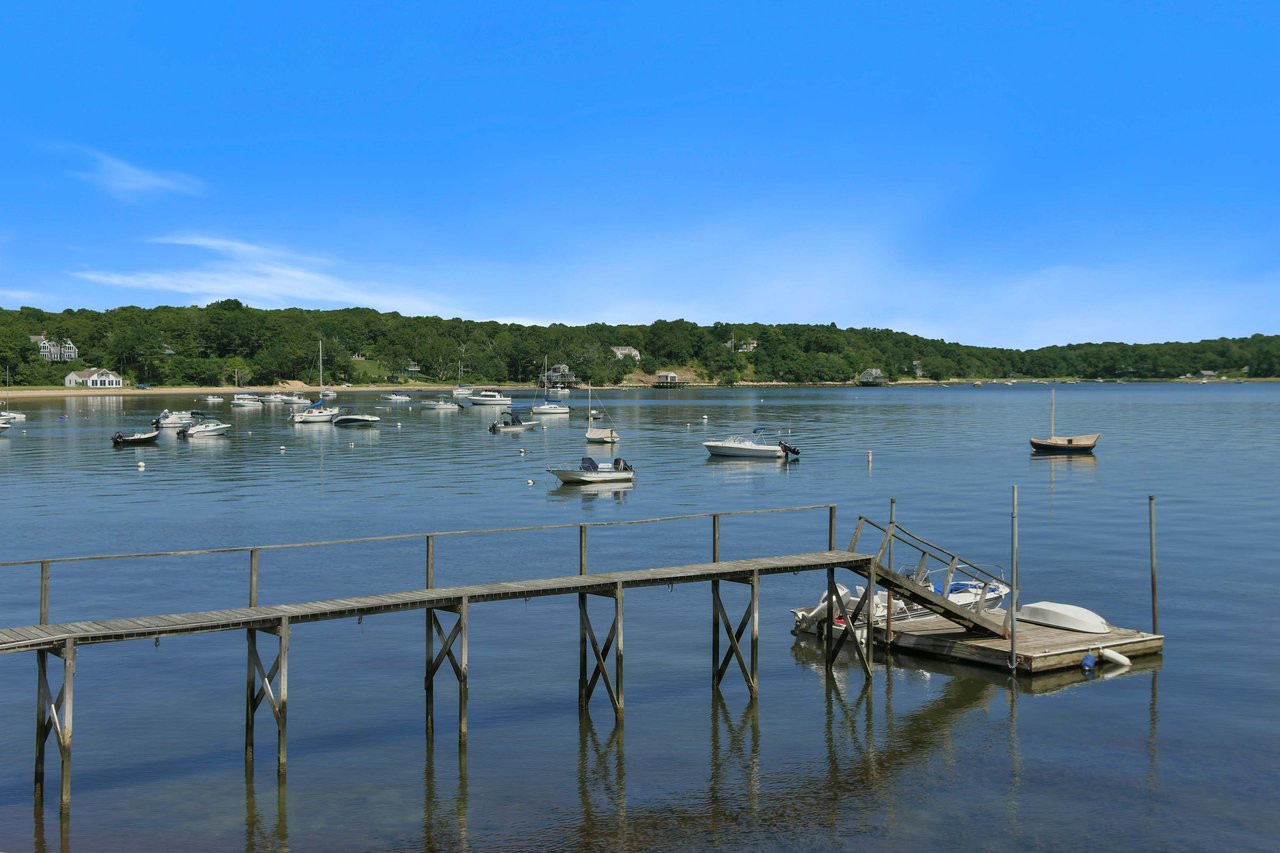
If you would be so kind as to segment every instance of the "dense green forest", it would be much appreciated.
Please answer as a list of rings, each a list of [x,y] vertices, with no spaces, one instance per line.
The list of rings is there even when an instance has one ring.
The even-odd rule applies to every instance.
[[[70,310],[54,313],[28,307],[0,310],[0,363],[12,385],[60,385],[68,371],[92,366],[112,369],[129,381],[157,385],[263,385],[289,379],[316,382],[318,342],[323,341],[326,382],[395,381],[410,375],[433,382],[528,382],[536,381],[545,360],[567,364],[583,380],[600,386],[620,382],[626,373],[693,368],[706,380],[726,384],[745,381],[849,382],[867,368],[878,368],[887,379],[916,378],[1051,377],[1169,379],[1208,370],[1231,376],[1274,377],[1280,374],[1280,336],[1256,334],[1248,338],[1153,344],[1090,343],[1048,347],[1027,351],[962,345],[888,330],[815,325],[717,324],[702,326],[679,319],[643,325],[530,326],[434,317],[410,317],[358,308],[327,311],[296,309],[261,310],[227,299],[204,307],[122,307],[106,311]],[[42,334],[57,342],[69,338],[79,349],[78,361],[46,363],[29,337]],[[614,346],[632,346],[642,354],[640,362],[615,357]],[[370,363],[381,367],[378,376],[359,369]]]

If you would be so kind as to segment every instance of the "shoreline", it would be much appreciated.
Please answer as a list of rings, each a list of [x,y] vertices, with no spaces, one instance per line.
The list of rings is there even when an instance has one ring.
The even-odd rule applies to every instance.
[[[0,401],[24,399],[105,396],[131,397],[192,395],[197,397],[212,394],[229,396],[238,393],[300,392],[306,394],[318,394],[322,387],[294,381],[280,383],[274,386],[188,386],[97,388],[72,387],[52,388],[9,388],[0,393]],[[970,385],[976,382],[987,384],[1004,384],[1010,380],[970,379],[939,380],[903,380],[878,386],[860,386],[856,383],[815,383],[741,382],[729,387],[711,383],[689,383],[680,389],[656,389],[649,385],[628,383],[592,389],[599,391],[689,390],[749,388],[754,389],[892,387],[913,387]],[[456,386],[452,384],[380,384],[345,387],[325,386],[340,393],[367,392],[390,392],[436,394],[449,392]],[[1165,379],[1128,380],[1119,383],[1115,380],[1080,380],[1018,379],[1015,384],[1114,384],[1169,383],[1200,384],[1201,379]],[[476,390],[490,389],[520,391],[536,391],[538,386],[530,384],[480,383],[473,386]],[[1280,379],[1259,378],[1238,380],[1246,383],[1272,382]],[[1236,379],[1209,380],[1207,384],[1236,384]]]

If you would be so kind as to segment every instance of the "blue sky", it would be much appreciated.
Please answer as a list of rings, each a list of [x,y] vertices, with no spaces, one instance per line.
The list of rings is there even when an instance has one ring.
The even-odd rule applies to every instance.
[[[1155,342],[1280,333],[1280,3],[659,3],[514,2],[329,4],[4,3],[0,15],[0,307],[81,308],[199,304],[230,297],[258,307],[349,307],[519,322],[792,322],[887,328],[964,343],[1024,348],[1089,341]]]

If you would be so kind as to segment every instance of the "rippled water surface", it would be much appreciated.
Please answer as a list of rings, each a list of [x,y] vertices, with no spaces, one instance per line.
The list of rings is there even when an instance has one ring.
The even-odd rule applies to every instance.
[[[1049,389],[1022,382],[1013,386],[613,393],[599,401],[623,437],[616,451],[638,470],[633,487],[560,487],[544,467],[609,451],[584,444],[584,405],[525,434],[488,434],[493,409],[440,412],[354,395],[339,401],[382,416],[376,431],[285,424],[285,410],[206,407],[235,426],[227,437],[181,442],[167,431],[154,447],[112,449],[109,435],[141,428],[162,409],[206,408],[188,397],[12,401],[29,416],[0,435],[3,530],[0,561],[262,545],[453,530],[626,520],[835,502],[842,545],[860,514],[886,522],[890,497],[905,528],[974,562],[1008,570],[1012,487],[1017,485],[1022,598],[1081,602],[1120,626],[1151,628],[1148,496],[1156,496],[1160,617],[1166,653],[1105,681],[1069,674],[1010,687],[1001,674],[902,657],[878,665],[869,690],[851,659],[828,686],[817,649],[791,636],[789,609],[817,599],[820,575],[774,576],[762,581],[759,701],[751,703],[735,667],[718,694],[711,689],[711,600],[706,584],[628,591],[625,606],[625,724],[618,723],[599,689],[587,716],[578,716],[578,603],[571,597],[475,605],[470,612],[468,746],[458,750],[456,688],[445,664],[433,750],[424,735],[424,632],[421,612],[295,626],[289,655],[288,784],[276,785],[274,724],[265,708],[257,715],[257,769],[250,784],[243,773],[245,638],[238,632],[82,647],[76,659],[72,811],[59,821],[57,751],[50,740],[48,807],[32,810],[35,655],[0,655],[0,849],[196,850],[1048,848],[1269,849],[1280,832],[1276,546],[1280,541],[1280,384],[1081,384],[1056,387],[1057,432],[1103,434],[1094,458],[1033,458],[1026,438],[1048,433]],[[241,553],[54,565],[51,622],[245,606],[249,560]],[[411,589],[425,582],[421,539],[262,552],[260,603],[273,604]],[[438,539],[437,585],[576,574],[579,536],[573,529]],[[590,530],[588,566],[595,571],[708,561],[712,524],[702,519]],[[725,559],[826,548],[826,511],[724,518],[720,554]],[[709,459],[699,442],[759,426],[785,431],[802,454],[794,464]],[[0,626],[38,621],[39,569],[0,567]],[[612,604],[592,602],[596,630],[606,631]],[[747,592],[725,589],[735,623]]]

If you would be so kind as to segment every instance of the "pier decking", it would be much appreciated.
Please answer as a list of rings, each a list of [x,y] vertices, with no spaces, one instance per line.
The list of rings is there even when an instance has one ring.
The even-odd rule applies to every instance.
[[[509,582],[489,583],[291,604],[9,628],[0,629],[0,654],[30,651],[59,651],[68,641],[80,645],[234,630],[272,630],[284,620],[298,624],[411,610],[454,609],[467,602],[471,604],[570,594],[610,594],[619,589],[723,580],[736,581],[774,574],[818,570],[869,563],[872,557],[838,550],[730,561]]]

